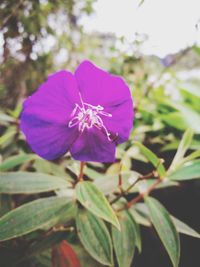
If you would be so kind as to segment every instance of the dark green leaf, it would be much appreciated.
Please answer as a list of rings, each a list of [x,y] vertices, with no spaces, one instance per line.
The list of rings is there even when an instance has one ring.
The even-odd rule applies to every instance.
[[[180,243],[179,236],[177,232],[173,222],[169,214],[165,208],[155,199],[151,197],[145,197],[145,202],[147,205],[150,213],[150,217],[153,224],[159,236],[167,251],[172,262],[174,267],[177,267],[179,262],[180,254]]]
[[[45,228],[49,228],[60,222],[60,221],[65,215],[66,221],[71,220],[74,216],[76,211],[76,207],[74,202],[69,202],[66,198],[60,197],[47,197],[49,198],[44,198],[33,201],[23,205],[11,211],[3,216],[0,220],[0,241],[11,239],[31,232],[38,229]]]
[[[90,213],[89,211],[85,210],[79,210],[77,214],[76,221],[78,235],[84,247],[91,256],[99,262],[105,265],[109,265],[109,266],[113,264],[112,244],[111,239],[109,233],[103,221]]]
[[[0,193],[17,194],[29,194],[42,192],[46,192],[59,189],[63,189],[68,187],[70,186],[69,182],[65,180],[62,178],[45,174],[40,173],[22,172],[10,172],[6,173],[1,173],[0,180]]]
[[[92,183],[87,181],[83,181],[85,182],[79,182],[76,186],[76,196],[78,200],[79,200],[81,204],[95,215],[109,222],[118,228],[120,227],[119,224],[118,220],[112,208],[107,200],[101,191],[99,191],[97,187]]]

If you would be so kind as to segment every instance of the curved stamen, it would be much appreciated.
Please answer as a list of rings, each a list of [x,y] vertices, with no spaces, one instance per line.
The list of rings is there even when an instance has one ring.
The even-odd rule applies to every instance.
[[[109,141],[113,141],[111,137],[110,139],[111,134],[107,129],[103,122],[102,118],[98,115],[109,117],[112,117],[112,114],[105,112],[103,107],[100,105],[94,106],[88,103],[83,102],[83,100],[81,95],[79,92],[80,100],[82,107],[78,104],[76,103],[71,115],[72,119],[70,120],[68,124],[69,128],[71,128],[77,125],[78,125],[78,129],[81,133],[86,129],[84,128],[91,129],[94,125],[97,129],[102,130],[105,132],[107,137]]]

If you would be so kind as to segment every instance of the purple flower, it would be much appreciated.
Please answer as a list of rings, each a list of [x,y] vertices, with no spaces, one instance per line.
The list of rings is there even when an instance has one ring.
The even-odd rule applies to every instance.
[[[32,150],[42,157],[48,160],[52,160],[61,156],[70,151],[71,155],[77,160],[86,161],[107,162],[111,162],[115,161],[115,151],[116,145],[125,141],[129,138],[130,133],[133,123],[133,105],[131,95],[128,87],[122,78],[105,72],[88,61],[84,61],[79,65],[74,74],[63,70],[49,76],[47,81],[41,85],[37,91],[31,96],[26,99],[23,105],[23,109],[21,115],[21,128]]]

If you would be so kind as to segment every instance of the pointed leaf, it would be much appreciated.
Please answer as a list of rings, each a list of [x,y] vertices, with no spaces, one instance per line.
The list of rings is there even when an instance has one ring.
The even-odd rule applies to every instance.
[[[84,247],[89,254],[96,260],[101,263],[105,265],[112,265],[113,262],[112,245],[111,239],[108,231],[103,221],[88,211],[86,210],[79,210],[77,214],[76,220],[76,224],[79,238]]]
[[[175,169],[178,164],[183,158],[188,148],[189,148],[192,141],[193,134],[193,130],[190,128],[188,128],[185,132],[180,143],[175,156],[170,167],[170,170]]]
[[[189,162],[188,162],[185,164],[179,169],[175,171],[168,176],[169,179],[177,181],[181,181],[193,179],[197,179],[200,178],[200,159],[196,160],[193,161]]]
[[[81,204],[95,215],[109,222],[118,228],[120,227],[119,224],[118,220],[113,210],[108,201],[101,191],[99,191],[97,187],[95,185],[90,182],[85,181],[83,182],[79,182],[76,187],[76,195]]]
[[[22,172],[10,172],[6,173],[1,173],[0,180],[0,193],[17,194],[28,194],[44,192],[53,191],[53,190],[62,189],[66,188],[70,186],[69,182],[65,180],[62,178],[50,175],[40,173]]]
[[[178,232],[186,235],[198,238],[200,238],[200,234],[193,229],[189,226],[183,222],[176,218],[172,216],[171,217]]]
[[[36,156],[35,154],[17,154],[19,155],[12,156],[5,160],[1,163],[0,164],[0,171],[6,171],[11,169],[28,161],[30,161],[37,157]]]
[[[46,198],[43,198],[30,202],[19,207],[11,211],[0,218],[0,241],[11,239],[31,232],[45,227],[49,228],[59,223],[61,219],[65,216],[66,220],[67,221],[71,220],[74,216],[76,211],[76,207],[74,202],[69,202],[66,198],[60,197],[50,197]]]
[[[135,233],[135,244],[138,249],[138,250],[140,254],[142,250],[141,237],[140,228],[133,215],[130,211],[129,209],[127,212],[128,216],[130,216],[130,218],[131,218]]]
[[[180,243],[179,236],[167,210],[155,199],[151,197],[145,197],[145,202],[147,205],[150,213],[150,217],[153,224],[161,240],[167,251],[172,262],[174,267],[177,267],[179,262],[180,254]]]
[[[149,161],[150,162],[152,163],[155,168],[156,168],[158,173],[161,177],[165,177],[166,171],[164,166],[161,161],[161,159],[160,159],[150,150],[142,144],[138,142],[135,141],[134,144],[139,147],[140,150]]]
[[[113,242],[117,260],[119,267],[130,267],[133,259],[135,247],[136,238],[135,235],[135,227],[131,218],[126,211],[120,213],[119,222],[120,222],[121,230],[115,229],[117,228],[112,227],[112,232]]]

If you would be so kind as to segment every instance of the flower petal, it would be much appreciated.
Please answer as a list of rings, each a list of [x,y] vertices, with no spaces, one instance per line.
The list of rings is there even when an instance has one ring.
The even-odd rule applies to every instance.
[[[91,104],[95,106],[100,105],[104,107],[104,111],[112,114],[112,117],[108,117],[100,115],[107,129],[113,134],[118,136],[117,143],[121,143],[127,140],[130,134],[130,132],[133,126],[133,104],[132,99],[129,88],[125,82],[122,78],[118,76],[112,75],[97,67],[88,61],[85,61],[80,64],[75,73],[75,76],[84,102]]]
[[[37,92],[28,98],[24,103],[22,112],[20,125],[22,130],[26,137],[27,141],[35,153],[46,159],[51,160],[63,155],[68,151],[78,134],[78,130],[75,128],[69,128],[68,123],[75,104],[80,102],[75,77],[70,73],[65,71],[61,71],[52,75],[51,75],[45,83],[41,85]]]
[[[116,144],[113,142],[109,141],[106,135],[98,129],[93,127],[93,128],[89,129],[85,129],[82,133],[76,140],[70,150],[71,153],[73,157],[77,160],[84,161],[105,162],[114,162],[115,160],[115,148]]]

